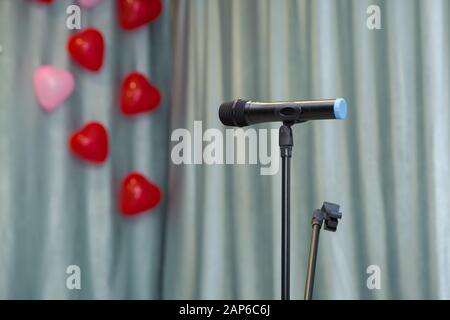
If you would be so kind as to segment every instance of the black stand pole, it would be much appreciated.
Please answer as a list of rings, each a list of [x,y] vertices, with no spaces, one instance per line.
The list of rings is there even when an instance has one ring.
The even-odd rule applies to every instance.
[[[318,250],[319,238],[321,228],[324,221],[325,221],[325,230],[335,232],[337,228],[338,223],[338,219],[342,219],[342,213],[339,212],[339,205],[331,203],[324,202],[321,209],[314,210],[313,214],[312,223],[312,233],[311,240],[309,257],[308,262],[308,266],[304,296],[304,300],[311,300],[313,296],[314,283],[315,277],[315,273]]]
[[[281,255],[281,300],[290,300],[290,160],[292,156],[293,139],[291,125],[288,123],[284,123],[279,130],[279,140],[280,152],[282,160],[282,232]]]

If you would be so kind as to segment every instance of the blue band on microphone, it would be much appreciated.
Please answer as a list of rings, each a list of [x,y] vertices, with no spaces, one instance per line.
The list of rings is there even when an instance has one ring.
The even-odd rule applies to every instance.
[[[334,107],[334,114],[336,119],[338,119],[342,120],[346,118],[347,114],[347,105],[346,101],[343,98],[339,98],[335,100]]]

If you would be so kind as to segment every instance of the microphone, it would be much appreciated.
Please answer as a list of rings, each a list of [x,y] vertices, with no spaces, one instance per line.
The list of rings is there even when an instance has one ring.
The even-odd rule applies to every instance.
[[[279,121],[291,123],[295,123],[304,122],[310,120],[317,120],[336,119],[341,120],[346,118],[347,112],[347,102],[342,98],[336,99],[304,101],[258,102],[240,99],[229,102],[224,102],[219,109],[219,116],[220,120],[224,125],[242,127],[260,123]]]

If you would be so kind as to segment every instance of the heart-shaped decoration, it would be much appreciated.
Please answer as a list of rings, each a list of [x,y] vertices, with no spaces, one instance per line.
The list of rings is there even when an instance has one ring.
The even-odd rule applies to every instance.
[[[44,4],[52,4],[53,2],[53,0],[36,0],[36,2]]]
[[[108,140],[108,134],[104,126],[98,122],[89,122],[82,128],[72,134],[69,140],[69,146],[72,152],[82,159],[98,164],[103,162],[107,159],[109,147]]]
[[[94,28],[89,28],[85,30],[74,34],[69,38],[68,43],[68,50],[72,58],[81,66],[90,71],[95,72],[100,70],[103,64],[104,58],[104,43],[103,36],[100,31]]]
[[[94,8],[96,6],[102,1],[100,0],[78,0],[78,4],[82,7],[88,9]]]
[[[49,65],[45,65],[37,68],[34,74],[33,78],[34,90],[40,105],[44,111],[51,112],[63,103],[72,93],[75,87],[75,80],[73,75],[68,71],[63,69],[59,69]]]
[[[119,203],[121,211],[124,215],[132,216],[151,209],[158,205],[161,199],[162,193],[158,186],[152,183],[143,175],[137,172],[132,172],[123,180],[120,192],[120,203]]]
[[[162,4],[161,0],[117,0],[119,20],[121,27],[125,30],[133,30],[149,23],[153,21],[158,18],[162,11]]]
[[[158,89],[150,83],[144,75],[140,73],[134,72],[126,76],[122,84],[121,91],[120,104],[122,113],[126,115],[135,115],[140,113],[152,111],[160,105],[161,99],[161,95]]]

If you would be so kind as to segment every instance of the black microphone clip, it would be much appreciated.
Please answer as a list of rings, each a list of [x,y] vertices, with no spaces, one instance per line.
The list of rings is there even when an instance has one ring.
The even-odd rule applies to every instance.
[[[342,214],[339,210],[340,206],[334,203],[324,202],[321,209],[315,210],[313,214],[312,223],[317,225],[322,226],[323,222],[325,222],[324,229],[328,231],[335,232],[337,229],[338,224],[338,220],[342,218]]]

